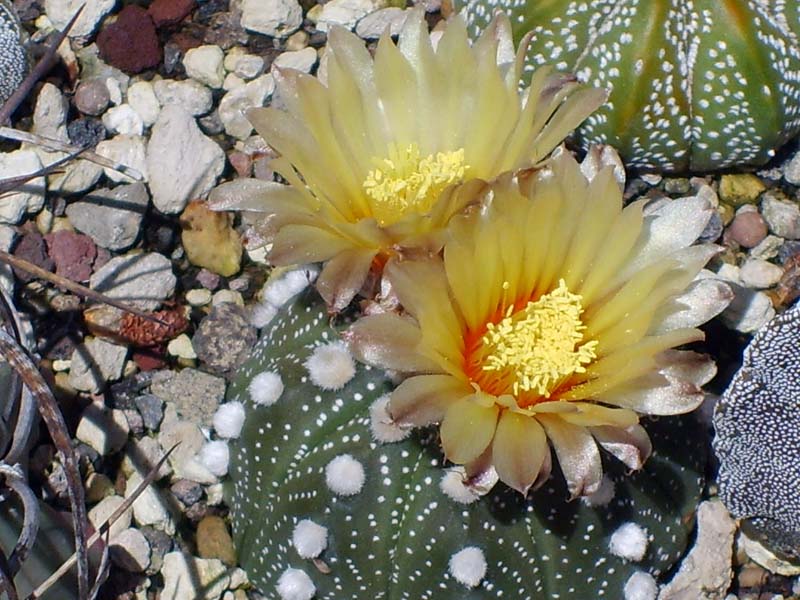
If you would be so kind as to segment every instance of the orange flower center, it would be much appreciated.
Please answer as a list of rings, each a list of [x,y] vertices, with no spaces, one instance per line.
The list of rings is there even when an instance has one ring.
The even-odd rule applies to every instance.
[[[581,295],[571,293],[562,279],[558,287],[534,301],[529,301],[525,307],[514,312],[514,306],[509,306],[499,321],[486,323],[485,333],[473,345],[466,366],[471,379],[484,391],[495,395],[512,394],[520,406],[530,405],[542,398],[550,398],[551,394],[566,378],[575,373],[585,372],[585,365],[596,358],[597,340],[583,342],[583,333],[586,328],[580,318],[583,311]]]

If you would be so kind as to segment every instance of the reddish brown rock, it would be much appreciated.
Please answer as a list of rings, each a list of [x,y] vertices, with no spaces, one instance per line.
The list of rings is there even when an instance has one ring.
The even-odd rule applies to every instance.
[[[110,64],[129,74],[138,73],[146,69],[155,67],[161,62],[161,48],[156,33],[156,29],[152,19],[146,10],[136,5],[128,5],[121,10],[116,21],[103,29],[97,37],[97,42],[102,58]]]
[[[88,280],[92,273],[94,263],[97,256],[97,248],[91,238],[85,235],[65,230],[61,230],[45,236],[49,256],[56,264],[56,274],[77,282],[84,282]]]
[[[766,223],[757,211],[738,213],[729,226],[729,234],[731,238],[744,248],[752,248],[759,244],[766,236],[768,232]]]
[[[177,24],[191,13],[195,6],[195,0],[156,0],[148,7],[148,12],[157,28]]]
[[[16,257],[20,258],[48,271],[53,271],[55,264],[47,254],[44,238],[37,232],[28,232],[21,237],[15,247],[13,253]],[[19,280],[23,282],[28,282],[36,278],[35,276],[25,271],[14,269],[14,273]]]

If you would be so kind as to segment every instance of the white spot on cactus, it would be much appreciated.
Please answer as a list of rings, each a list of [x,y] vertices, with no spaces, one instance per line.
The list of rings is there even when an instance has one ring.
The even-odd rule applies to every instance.
[[[326,484],[334,493],[344,496],[351,496],[360,492],[363,487],[365,480],[365,474],[364,469],[361,463],[348,454],[343,454],[335,458],[327,465],[325,470],[326,476]]]
[[[468,546],[455,554],[450,558],[449,565],[449,572],[458,582],[470,588],[477,587],[486,574],[487,565],[483,551],[479,548],[474,546]]]
[[[316,594],[316,587],[305,571],[293,568],[289,568],[278,578],[277,591],[282,600],[310,600]]]
[[[356,370],[354,360],[343,342],[338,341],[316,347],[304,364],[309,373],[311,381],[316,385],[325,390],[339,390],[354,377]]]
[[[263,301],[276,307],[280,307],[302,291],[311,283],[315,280],[318,272],[315,267],[303,267],[286,272],[278,278],[270,280],[265,284],[262,290],[262,297]]]
[[[452,500],[461,504],[469,504],[477,500],[489,492],[498,481],[498,476],[494,468],[490,468],[469,480],[463,466],[456,466],[447,470],[440,481],[440,488],[442,492]]]
[[[292,542],[298,553],[303,558],[317,558],[327,546],[327,541],[328,531],[326,527],[320,525],[309,519],[303,519],[295,526],[292,537]]]
[[[245,409],[241,402],[233,401],[220,405],[213,418],[213,425],[216,432],[221,438],[230,439],[235,439],[239,437],[241,433],[245,419]]]
[[[630,576],[625,585],[623,590],[624,594],[624,600],[655,600],[658,592],[658,586],[652,575],[642,571],[637,571]]]
[[[647,531],[640,526],[632,522],[627,522],[620,526],[611,536],[609,543],[609,549],[612,554],[624,559],[636,562],[641,561],[644,556],[647,549],[648,541]]]
[[[607,506],[610,501],[614,498],[615,492],[615,485],[613,481],[608,475],[604,475],[600,483],[595,492],[587,496],[582,496],[581,499],[587,506],[598,507]]]
[[[276,372],[266,371],[255,376],[252,380],[248,388],[252,400],[256,405],[265,406],[272,406],[279,398],[284,390],[284,385],[280,375]]]
[[[226,475],[228,471],[230,458],[228,444],[223,441],[209,441],[200,449],[199,457],[201,462],[210,472],[216,476],[221,477]]]
[[[386,394],[374,401],[370,407],[370,429],[374,439],[379,442],[384,443],[398,442],[409,436],[411,432],[410,428],[402,427],[394,422],[388,411],[388,404],[390,399],[390,395]]]

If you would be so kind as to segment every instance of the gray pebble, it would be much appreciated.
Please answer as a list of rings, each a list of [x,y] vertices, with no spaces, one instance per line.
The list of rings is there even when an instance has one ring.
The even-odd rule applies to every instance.
[[[214,414],[225,394],[225,382],[222,378],[194,369],[186,368],[177,373],[170,371],[160,371],[154,375],[151,387],[151,393],[164,400],[174,403],[176,409],[181,417],[196,424],[205,425],[210,425]]]
[[[186,506],[191,506],[198,502],[202,498],[203,492],[203,487],[198,483],[185,479],[180,479],[171,485],[171,490],[174,496]]]
[[[250,350],[257,340],[257,331],[249,322],[244,309],[236,304],[228,303],[223,303],[215,306],[212,310],[201,322],[192,340],[195,351],[199,359],[211,370],[216,373],[225,374],[229,373],[237,367],[247,356]]]
[[[77,202],[67,205],[66,213],[72,225],[79,231],[88,235],[100,246],[111,250],[120,251],[131,247],[138,237],[143,217],[148,205],[149,199],[146,187],[141,182],[128,185],[120,185],[113,189],[98,189]]]
[[[69,382],[72,387],[78,390],[96,393],[105,388],[107,382],[115,380],[121,376],[127,354],[127,348],[98,338],[93,338],[78,346],[72,354],[69,378]]]
[[[143,421],[145,428],[151,431],[157,431],[163,418],[163,401],[158,397],[152,394],[146,394],[136,397],[134,401]]]
[[[123,301],[143,310],[156,310],[162,302],[174,293],[176,282],[169,259],[157,253],[143,253],[117,257],[112,259],[91,276],[90,287],[115,299]]]
[[[770,232],[777,236],[789,239],[800,239],[800,209],[797,204],[785,198],[782,194],[771,191],[763,193],[761,205],[761,213],[769,228]]]

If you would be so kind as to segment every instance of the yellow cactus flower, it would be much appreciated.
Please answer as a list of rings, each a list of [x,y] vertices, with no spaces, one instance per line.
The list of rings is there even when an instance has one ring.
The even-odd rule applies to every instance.
[[[639,415],[672,415],[694,410],[703,398],[700,386],[714,375],[714,364],[701,354],[673,348],[704,337],[696,327],[724,309],[732,297],[725,283],[697,275],[719,248],[712,244],[695,244],[714,210],[700,196],[674,200],[646,210],[643,199],[623,207],[621,188],[608,167],[588,181],[575,161],[565,151],[536,174],[518,182],[504,177],[489,187],[480,208],[452,220],[442,259],[392,261],[384,271],[405,312],[368,315],[354,324],[345,335],[360,360],[408,375],[389,397],[388,412],[397,426],[417,427],[439,422],[444,456],[474,473],[494,468],[500,480],[523,493],[550,475],[552,446],[573,495],[594,493],[602,478],[600,446],[636,470],[651,452],[647,433],[638,423]]]
[[[500,15],[475,44],[470,44],[462,17],[452,18],[434,47],[421,9],[410,13],[396,44],[387,33],[379,42],[373,58],[361,39],[339,27],[329,33],[326,81],[289,69],[273,70],[285,111],[273,107],[253,109],[247,115],[260,135],[281,155],[272,165],[288,184],[247,179],[224,183],[211,194],[215,208],[265,212],[274,235],[269,260],[276,265],[326,261],[316,285],[334,310],[346,306],[363,284],[371,268],[381,268],[393,255],[439,251],[446,222],[473,200],[482,182],[492,180],[504,172],[537,165],[587,116],[604,101],[605,91],[581,87],[574,79],[542,69],[535,73],[528,88],[519,90],[526,43],[514,54],[509,20]]]

